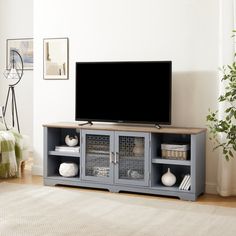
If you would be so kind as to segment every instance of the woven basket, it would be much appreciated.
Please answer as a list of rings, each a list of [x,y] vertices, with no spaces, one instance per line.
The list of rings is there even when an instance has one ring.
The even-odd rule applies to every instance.
[[[169,150],[162,149],[162,158],[167,159],[182,160],[187,160],[187,153],[188,155],[187,151],[183,151]]]

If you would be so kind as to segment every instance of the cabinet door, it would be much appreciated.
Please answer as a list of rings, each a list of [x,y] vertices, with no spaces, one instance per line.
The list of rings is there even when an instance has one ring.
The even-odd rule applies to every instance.
[[[148,166],[149,152],[149,134],[145,133],[135,132],[115,132],[115,156],[114,160],[115,170],[115,183],[121,183],[126,184],[147,186],[149,182],[149,170]]]
[[[114,136],[114,132],[110,131],[83,130],[82,131],[82,141],[81,139],[82,144],[81,148],[82,154],[82,179],[86,180],[90,180],[97,181],[103,183],[113,183],[113,168],[112,164],[113,160],[113,154],[112,149],[114,141],[113,142]]]

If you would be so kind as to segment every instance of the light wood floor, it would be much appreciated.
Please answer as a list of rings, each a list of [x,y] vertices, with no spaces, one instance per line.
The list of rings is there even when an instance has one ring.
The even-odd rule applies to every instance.
[[[205,194],[198,198],[196,202],[193,202],[193,204],[201,204],[212,205],[228,207],[236,208],[236,197],[222,197],[217,195]],[[25,168],[22,174],[21,178],[0,179],[0,182],[5,182],[21,184],[27,184],[38,185],[42,186],[43,184],[43,180],[42,176],[33,176],[31,173],[31,169],[32,163],[30,160],[27,164],[26,162]],[[174,201],[178,202],[180,200],[179,199],[167,197],[161,197],[150,195],[142,195],[143,197],[148,198],[164,199],[168,201]],[[73,188],[73,189],[77,190],[78,189],[81,191],[104,191],[102,190],[98,190],[82,188]],[[117,193],[120,194],[129,194],[133,196],[140,196],[140,194],[122,193]],[[73,187],[62,187],[65,188],[71,188]]]

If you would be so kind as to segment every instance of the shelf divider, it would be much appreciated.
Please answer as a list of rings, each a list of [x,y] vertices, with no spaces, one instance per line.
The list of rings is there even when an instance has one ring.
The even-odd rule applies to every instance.
[[[189,160],[179,160],[169,159],[157,158],[153,158],[152,161],[153,164],[164,164],[179,165],[189,166],[191,165],[191,161]]]
[[[78,152],[69,152],[55,151],[49,151],[49,155],[60,156],[65,156],[76,157],[80,157],[80,153]]]

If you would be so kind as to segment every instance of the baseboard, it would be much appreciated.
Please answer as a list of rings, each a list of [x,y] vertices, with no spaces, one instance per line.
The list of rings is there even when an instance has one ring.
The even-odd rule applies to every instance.
[[[206,183],[205,186],[205,192],[209,194],[218,194],[217,190],[217,186],[216,183]]]
[[[223,190],[218,187],[217,190],[217,191],[222,197],[235,196],[236,194],[236,189],[234,189],[231,191],[227,190]]]
[[[215,183],[206,183],[205,188],[205,192],[209,194],[213,194],[220,195],[224,197],[231,196],[236,196],[236,189],[234,188],[233,190],[229,191],[227,190],[223,190],[216,186],[218,185]]]
[[[43,176],[43,170],[42,166],[37,165],[33,165],[32,168],[32,175],[36,175]]]

